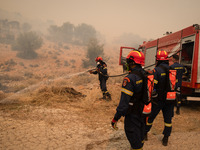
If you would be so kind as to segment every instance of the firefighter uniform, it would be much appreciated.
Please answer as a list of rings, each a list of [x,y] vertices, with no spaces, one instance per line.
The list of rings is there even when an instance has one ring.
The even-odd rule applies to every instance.
[[[154,68],[154,92],[155,90],[158,95],[153,101],[152,104],[152,112],[147,121],[145,129],[146,134],[149,132],[152,126],[154,120],[160,111],[161,109],[163,114],[164,120],[164,129],[163,131],[164,137],[167,137],[167,140],[170,135],[172,130],[172,118],[174,114],[174,103],[166,101],[166,94],[167,96],[166,87],[166,70],[162,68],[166,68],[169,69],[169,67],[168,62],[162,61],[158,66]]]
[[[179,111],[181,103],[181,93],[182,79],[183,74],[186,74],[187,73],[187,69],[182,65],[177,62],[174,63],[174,64],[170,66],[172,68],[176,70],[177,72],[176,78],[177,78],[176,86],[174,87],[176,87],[177,99],[177,104],[176,102],[177,110],[177,114],[181,113]]]
[[[137,67],[133,68],[129,74],[124,78],[121,91],[121,98],[118,106],[116,110],[116,113],[113,120],[117,121],[122,117],[120,116],[125,116],[124,125],[124,127],[127,138],[133,149],[140,149],[143,147],[144,141],[143,142],[144,137],[144,133],[145,125],[142,116],[142,112],[144,107],[144,103],[141,97],[142,93],[142,89],[143,81],[141,77],[136,74],[132,73],[131,72],[141,72],[143,71],[141,66],[135,66]]]
[[[111,99],[111,95],[110,94],[107,90],[107,86],[106,84],[108,77],[107,70],[107,66],[105,62],[101,61],[97,66],[97,70],[93,72],[93,74],[97,74],[99,75],[100,87],[103,94],[103,99],[107,99],[106,98],[107,95],[109,99]]]

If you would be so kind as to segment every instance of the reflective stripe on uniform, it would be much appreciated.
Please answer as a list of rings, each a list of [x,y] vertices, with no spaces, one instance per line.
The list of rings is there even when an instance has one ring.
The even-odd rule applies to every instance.
[[[185,67],[185,71],[184,74],[188,73],[187,72],[187,69]]]
[[[130,101],[129,105],[132,106],[133,106],[134,103],[131,103]]]
[[[161,76],[165,76],[167,74],[165,73],[161,73]]]
[[[136,81],[136,84],[139,84],[143,82],[143,80],[140,80]]]
[[[124,88],[123,89],[122,87],[121,92],[123,92],[128,95],[131,96],[133,95],[133,92],[128,90]]]
[[[172,126],[171,122],[169,125],[169,123],[165,123],[165,126],[168,127],[172,127]]]
[[[157,84],[158,84],[158,81],[154,79],[154,83]]]
[[[147,122],[146,125],[150,126],[154,123],[151,123]]]

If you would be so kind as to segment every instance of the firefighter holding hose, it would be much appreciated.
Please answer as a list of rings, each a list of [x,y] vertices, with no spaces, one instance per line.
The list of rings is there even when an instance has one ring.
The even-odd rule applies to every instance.
[[[91,70],[89,71],[91,75],[92,74],[97,74],[99,75],[100,87],[103,94],[103,98],[101,99],[107,100],[111,100],[111,94],[108,92],[106,83],[108,79],[107,66],[107,64],[103,61],[102,57],[96,57],[96,59],[95,60],[97,65],[96,70]]]

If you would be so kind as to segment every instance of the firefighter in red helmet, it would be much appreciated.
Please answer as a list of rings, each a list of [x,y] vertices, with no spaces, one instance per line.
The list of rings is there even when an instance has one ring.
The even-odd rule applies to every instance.
[[[170,136],[172,128],[172,118],[174,114],[174,102],[172,101],[168,101],[167,99],[167,95],[168,89],[167,89],[169,81],[169,65],[168,56],[167,52],[163,50],[164,51],[159,50],[157,53],[156,58],[156,66],[153,71],[154,77],[154,88],[152,96],[152,101],[153,99],[152,106],[152,111],[149,117],[145,127],[145,140],[149,140],[147,138],[147,134],[150,130],[152,126],[154,120],[160,111],[161,109],[163,114],[164,120],[164,128],[163,132],[164,136],[162,140],[162,144],[165,146],[167,146],[168,142],[168,137]]]
[[[127,138],[131,146],[131,149],[142,149],[143,145],[144,134],[145,126],[144,119],[142,114],[144,106],[144,104],[148,103],[148,99],[144,100],[142,97],[144,92],[143,91],[143,82],[145,72],[142,68],[142,65],[144,65],[144,55],[143,53],[139,51],[134,50],[130,52],[126,58],[127,65],[128,71],[129,69],[129,74],[124,78],[121,91],[121,96],[120,101],[113,119],[112,118],[111,124],[114,129],[117,129],[116,125],[118,120],[123,116],[125,117],[124,122],[124,128],[126,135]]]
[[[179,63],[179,56],[177,55],[173,55],[172,62],[173,60],[173,63],[170,67],[176,70],[177,70],[177,75],[175,76],[177,76],[176,91],[177,95],[176,95],[177,97],[176,106],[177,110],[176,108],[176,114],[180,115],[178,114],[180,114],[181,98],[181,90],[182,80],[182,76],[187,74],[187,70],[183,65]]]
[[[106,83],[108,79],[107,68],[107,64],[103,61],[102,57],[96,57],[95,61],[96,61],[97,66],[95,71],[90,71],[91,74],[97,74],[99,75],[100,87],[103,94],[103,98],[101,99],[110,100],[111,100],[111,95],[108,91],[107,88]]]

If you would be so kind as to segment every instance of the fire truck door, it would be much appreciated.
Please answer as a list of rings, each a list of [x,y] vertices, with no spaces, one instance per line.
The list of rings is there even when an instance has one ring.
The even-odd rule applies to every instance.
[[[148,70],[153,70],[153,69],[155,66],[152,64],[155,64],[156,60],[156,56],[155,58],[157,51],[157,47],[150,47],[152,48],[147,48],[145,54],[145,67],[144,65],[145,69],[147,66],[147,71]],[[153,65],[154,66],[152,66],[149,65]],[[149,68],[148,66],[149,66],[150,66]]]
[[[191,76],[192,71],[193,61],[194,44],[195,42],[195,35],[193,35],[182,39],[182,47],[181,56],[180,63],[186,67],[187,68],[187,72],[188,72],[186,77],[182,79],[184,80],[182,81],[191,82],[191,78],[192,74]]]

